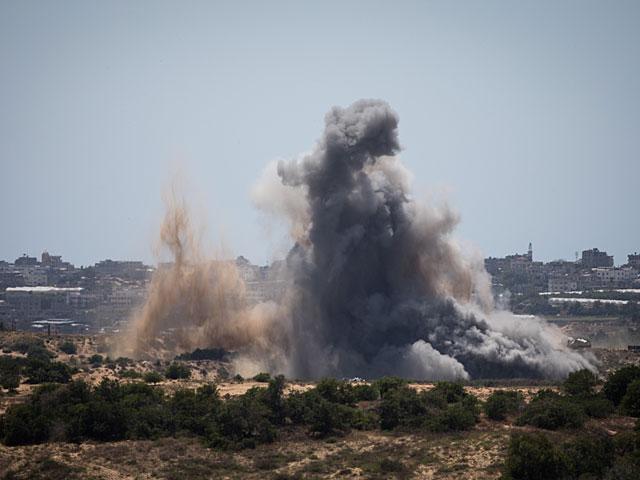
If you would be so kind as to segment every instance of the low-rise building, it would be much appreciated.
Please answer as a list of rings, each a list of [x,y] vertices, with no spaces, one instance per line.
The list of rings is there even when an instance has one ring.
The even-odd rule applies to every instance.
[[[583,268],[610,267],[612,267],[614,263],[613,256],[609,256],[606,252],[600,251],[597,247],[592,249],[582,251],[581,264]]]
[[[603,285],[612,284],[621,284],[633,282],[637,278],[638,274],[636,270],[630,267],[619,268],[607,267],[603,267],[599,268],[595,268],[592,270],[601,282]]]
[[[636,253],[628,255],[628,262],[627,264],[628,266],[637,270],[640,270],[640,254]]]
[[[577,277],[573,276],[565,275],[560,276],[556,276],[548,278],[548,292],[564,292],[573,291],[577,290],[578,286],[578,281]]]
[[[47,285],[48,281],[47,272],[46,270],[37,265],[16,265],[16,270],[20,272],[24,280],[24,286],[43,286]]]

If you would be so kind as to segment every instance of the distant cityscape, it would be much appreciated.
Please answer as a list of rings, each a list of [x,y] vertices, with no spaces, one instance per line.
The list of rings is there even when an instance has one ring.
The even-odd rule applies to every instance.
[[[144,303],[148,285],[156,269],[139,261],[119,261],[107,259],[88,267],[77,268],[59,256],[43,252],[40,258],[24,255],[11,262],[0,261],[0,328],[30,331],[54,331],[58,333],[112,333],[121,331],[125,327],[133,309]],[[515,313],[544,314],[625,314],[635,321],[640,317],[638,297],[640,290],[640,253],[629,254],[625,265],[614,267],[614,257],[596,248],[582,251],[582,256],[574,261],[539,262],[534,260],[532,244],[526,253],[509,255],[502,258],[485,258],[485,268],[491,276],[494,293],[499,296],[508,293],[511,297],[511,308]],[[239,273],[246,285],[246,300],[253,303],[278,299],[284,290],[284,282],[278,278],[281,261],[268,266],[257,266],[242,256],[234,260]],[[160,264],[157,268],[165,268],[168,264]]]
[[[119,332],[127,324],[133,309],[143,304],[147,293],[147,287],[157,268],[138,261],[117,261],[109,259],[101,261],[92,266],[79,268],[57,256],[44,251],[40,258],[24,255],[12,262],[0,261],[0,328],[33,331],[54,331],[58,333],[98,333]],[[277,300],[284,290],[284,282],[276,278],[281,262],[275,262],[270,266],[256,266],[240,255],[234,262],[245,285],[245,298],[253,304],[268,300]],[[156,267],[162,269],[172,265],[165,263]]]
[[[523,293],[529,291],[535,291],[562,292],[580,290],[591,290],[607,288],[614,288],[619,289],[640,287],[640,254],[636,253],[627,255],[627,263],[619,267],[614,267],[614,258],[605,251],[594,248],[582,251],[581,257],[574,262],[561,260],[546,263],[534,261],[532,244],[529,244],[528,253],[509,255],[503,258],[485,258],[485,267],[488,273],[492,275],[494,287],[504,287],[503,280],[512,293]]]

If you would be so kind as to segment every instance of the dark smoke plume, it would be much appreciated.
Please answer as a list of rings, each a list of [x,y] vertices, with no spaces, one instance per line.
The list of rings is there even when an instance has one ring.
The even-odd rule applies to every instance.
[[[137,313],[123,350],[134,357],[150,357],[163,350],[166,356],[194,348],[222,347],[235,352],[235,367],[244,376],[267,370],[284,373],[293,378],[317,379],[324,375],[375,378],[388,374],[420,379],[452,379],[494,377],[533,377],[562,378],[572,371],[593,366],[586,358],[566,348],[563,334],[540,320],[519,318],[492,306],[490,286],[481,255],[458,244],[451,235],[459,217],[449,208],[415,201],[411,195],[410,176],[394,155],[400,150],[397,133],[398,115],[384,102],[364,99],[345,109],[335,107],[326,117],[324,134],[310,154],[270,167],[254,190],[254,202],[265,211],[283,216],[295,243],[278,274],[288,287],[279,302],[246,303],[244,285],[233,262],[211,262],[204,258],[192,236],[185,202],[170,200],[162,231],[162,243],[172,252],[174,263],[157,271],[150,288],[146,305]]]
[[[345,109],[336,107],[325,117],[325,132],[310,155],[276,165],[281,188],[274,187],[257,201],[273,211],[272,204],[292,205],[281,198],[295,198],[304,205],[305,214],[289,215],[291,231],[297,232],[297,242],[285,260],[293,284],[287,308],[291,324],[291,344],[286,371],[297,377],[314,379],[324,375],[378,377],[382,375],[396,375],[424,379],[442,379],[480,377],[562,377],[573,370],[594,367],[576,352],[557,348],[560,338],[549,326],[538,321],[517,319],[506,312],[493,312],[488,299],[487,277],[481,262],[465,259],[451,234],[459,218],[446,207],[434,208],[413,201],[407,173],[394,156],[400,149],[397,134],[398,116],[384,101],[362,100]]]

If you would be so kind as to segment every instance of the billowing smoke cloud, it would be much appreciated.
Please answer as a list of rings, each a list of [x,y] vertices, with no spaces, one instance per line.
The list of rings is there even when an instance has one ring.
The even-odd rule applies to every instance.
[[[362,99],[346,109],[336,107],[325,118],[325,131],[312,153],[292,161],[279,163],[277,169],[283,195],[269,198],[269,207],[302,192],[307,215],[296,215],[305,222],[290,228],[298,233],[297,242],[286,261],[293,284],[289,312],[292,328],[289,368],[296,377],[317,378],[323,375],[375,377],[394,374],[417,378],[436,379],[479,377],[561,377],[578,368],[594,368],[578,353],[554,348],[558,337],[550,327],[539,322],[517,319],[509,314],[492,312],[484,269],[480,260],[465,258],[451,235],[459,218],[446,205],[436,208],[415,202],[411,195],[409,176],[394,155],[400,150],[397,134],[398,116],[385,102]]]
[[[335,107],[326,117],[324,134],[310,153],[268,169],[254,192],[254,202],[267,212],[283,215],[295,243],[280,272],[289,287],[279,303],[246,304],[243,285],[232,262],[204,262],[192,240],[186,209],[180,202],[170,204],[161,237],[174,256],[173,265],[159,269],[152,283],[147,304],[134,320],[132,340],[134,355],[149,354],[162,336],[170,339],[174,350],[202,347],[223,347],[236,352],[235,367],[243,376],[266,368],[299,378],[316,379],[324,375],[373,377],[396,375],[420,379],[444,379],[494,377],[538,377],[561,378],[573,370],[594,367],[578,353],[563,348],[562,334],[536,319],[520,319],[507,312],[493,310],[488,279],[480,254],[466,254],[451,235],[459,217],[445,205],[433,206],[413,200],[409,174],[395,156],[399,151],[397,114],[384,102],[364,99],[345,109]]]

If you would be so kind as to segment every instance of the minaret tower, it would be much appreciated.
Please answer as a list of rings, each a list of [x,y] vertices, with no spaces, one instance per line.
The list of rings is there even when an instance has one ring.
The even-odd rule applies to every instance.
[[[528,248],[528,252],[527,256],[529,261],[532,261],[533,257],[533,253],[532,244],[530,241]]]

